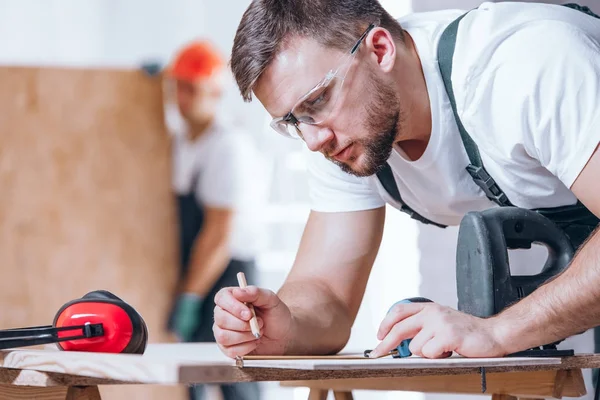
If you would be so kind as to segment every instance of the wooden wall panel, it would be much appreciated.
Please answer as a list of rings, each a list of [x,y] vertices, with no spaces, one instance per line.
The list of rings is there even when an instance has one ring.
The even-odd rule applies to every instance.
[[[170,142],[164,131],[160,82],[134,70],[95,70],[44,68],[0,68],[0,227],[0,262],[2,274],[0,281],[0,328],[51,323],[56,312],[63,303],[95,289],[111,290],[135,307],[142,315],[149,326],[151,342],[166,341],[163,326],[176,275],[177,248],[174,204],[170,186]],[[153,397],[149,391],[143,397],[148,399]],[[111,390],[112,398],[121,392]]]

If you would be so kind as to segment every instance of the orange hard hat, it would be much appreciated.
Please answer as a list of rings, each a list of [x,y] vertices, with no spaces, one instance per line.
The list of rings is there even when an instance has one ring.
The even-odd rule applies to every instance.
[[[194,81],[200,78],[207,78],[219,70],[224,66],[224,61],[218,50],[209,42],[205,40],[197,40],[188,44],[179,51],[168,71],[168,75],[176,79]]]

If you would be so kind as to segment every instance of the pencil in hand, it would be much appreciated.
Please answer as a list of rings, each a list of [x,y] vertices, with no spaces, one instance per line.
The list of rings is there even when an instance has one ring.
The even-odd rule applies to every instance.
[[[249,308],[253,317],[250,320],[250,324],[251,330],[253,334],[257,339],[260,338],[260,331],[254,308],[252,304],[245,303]],[[244,272],[239,272],[237,275],[238,283],[241,288],[246,288],[247,284]]]

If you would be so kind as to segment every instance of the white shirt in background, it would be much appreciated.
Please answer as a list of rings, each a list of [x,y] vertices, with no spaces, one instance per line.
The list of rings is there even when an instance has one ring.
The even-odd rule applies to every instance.
[[[452,73],[453,84],[459,114],[467,131],[478,145],[484,165],[514,205],[527,208],[552,207],[576,203],[576,198],[569,189],[600,141],[600,20],[564,6],[528,3],[485,3],[467,15],[460,23]],[[463,146],[437,64],[437,45],[444,27],[467,10],[452,10],[411,14],[398,21],[409,32],[415,43],[422,64],[432,111],[432,129],[430,143],[420,159],[413,162],[395,149],[389,159],[402,198],[412,208],[425,217],[442,224],[457,225],[466,212],[494,207],[464,168],[469,162]],[[312,210],[325,212],[355,211],[380,207],[387,203],[399,206],[383,189],[376,176],[358,178],[345,173],[318,153],[307,151]]]
[[[247,260],[255,258],[258,252],[263,249],[265,239],[262,218],[267,194],[267,183],[266,168],[248,132],[229,126],[219,117],[215,123],[196,140],[192,142],[180,130],[173,134],[173,190],[178,194],[189,194],[193,189],[199,205],[205,207],[228,208],[235,209],[230,244],[231,257],[238,260]]]

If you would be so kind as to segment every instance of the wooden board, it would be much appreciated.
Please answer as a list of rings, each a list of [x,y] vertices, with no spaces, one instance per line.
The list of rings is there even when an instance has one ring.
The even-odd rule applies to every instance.
[[[352,390],[407,391],[429,393],[478,394],[482,393],[480,374],[447,375],[357,379],[341,379],[314,381],[298,381],[282,382],[281,385],[287,387],[307,387],[312,389],[331,390],[335,391]],[[535,371],[492,373],[486,374],[486,393],[501,393],[524,397],[533,395],[546,398],[575,397],[583,396],[586,392],[582,374],[580,370],[541,370]]]
[[[244,368],[274,368],[308,370],[327,370],[386,369],[459,368],[517,366],[550,365],[560,365],[561,358],[521,358],[517,357],[505,358],[465,358],[456,356],[444,359],[427,359],[416,357],[403,358],[397,359],[389,357],[376,359],[362,358],[335,358],[327,359],[319,357],[314,359],[252,359],[243,361]]]
[[[478,373],[481,366],[485,366],[488,372],[540,370],[554,370],[591,367],[600,365],[600,356],[571,357],[569,361],[550,359],[532,359],[526,360],[509,358],[495,359],[413,360],[381,359],[369,360],[329,360],[316,359],[310,368],[306,368],[305,360],[290,360],[285,367],[275,367],[267,361],[254,360],[254,367],[236,367],[236,361],[223,355],[215,344],[151,344],[143,356],[136,355],[65,352],[54,350],[37,350],[19,349],[0,352],[0,367],[16,370],[21,369],[56,374],[50,378],[40,381],[39,385],[64,384],[68,382],[77,382],[94,378],[96,383],[143,383],[147,384],[210,383],[248,381],[274,381],[328,379],[368,377],[435,375],[454,375]],[[36,378],[30,376],[28,385]]]
[[[182,365],[193,365],[210,376],[221,367],[228,371],[235,369],[235,361],[223,355],[214,344],[179,344],[169,343],[167,344],[151,344],[144,355],[71,352],[59,351],[55,349],[38,350],[18,349],[7,351],[0,351],[0,364],[3,368],[22,369],[71,375],[74,380],[78,377],[87,378],[97,378],[96,383],[136,383],[159,384],[179,384],[179,370]]]
[[[165,341],[164,323],[176,277],[177,245],[174,204],[170,186],[170,143],[163,124],[160,82],[135,70],[36,68],[0,67],[0,130],[0,262],[3,278],[0,282],[0,328],[51,324],[56,312],[63,304],[92,290],[105,289],[112,291],[137,309],[148,323],[151,343]],[[148,392],[134,396],[150,400],[161,397]],[[111,393],[110,399],[131,398],[131,393],[121,396]]]

